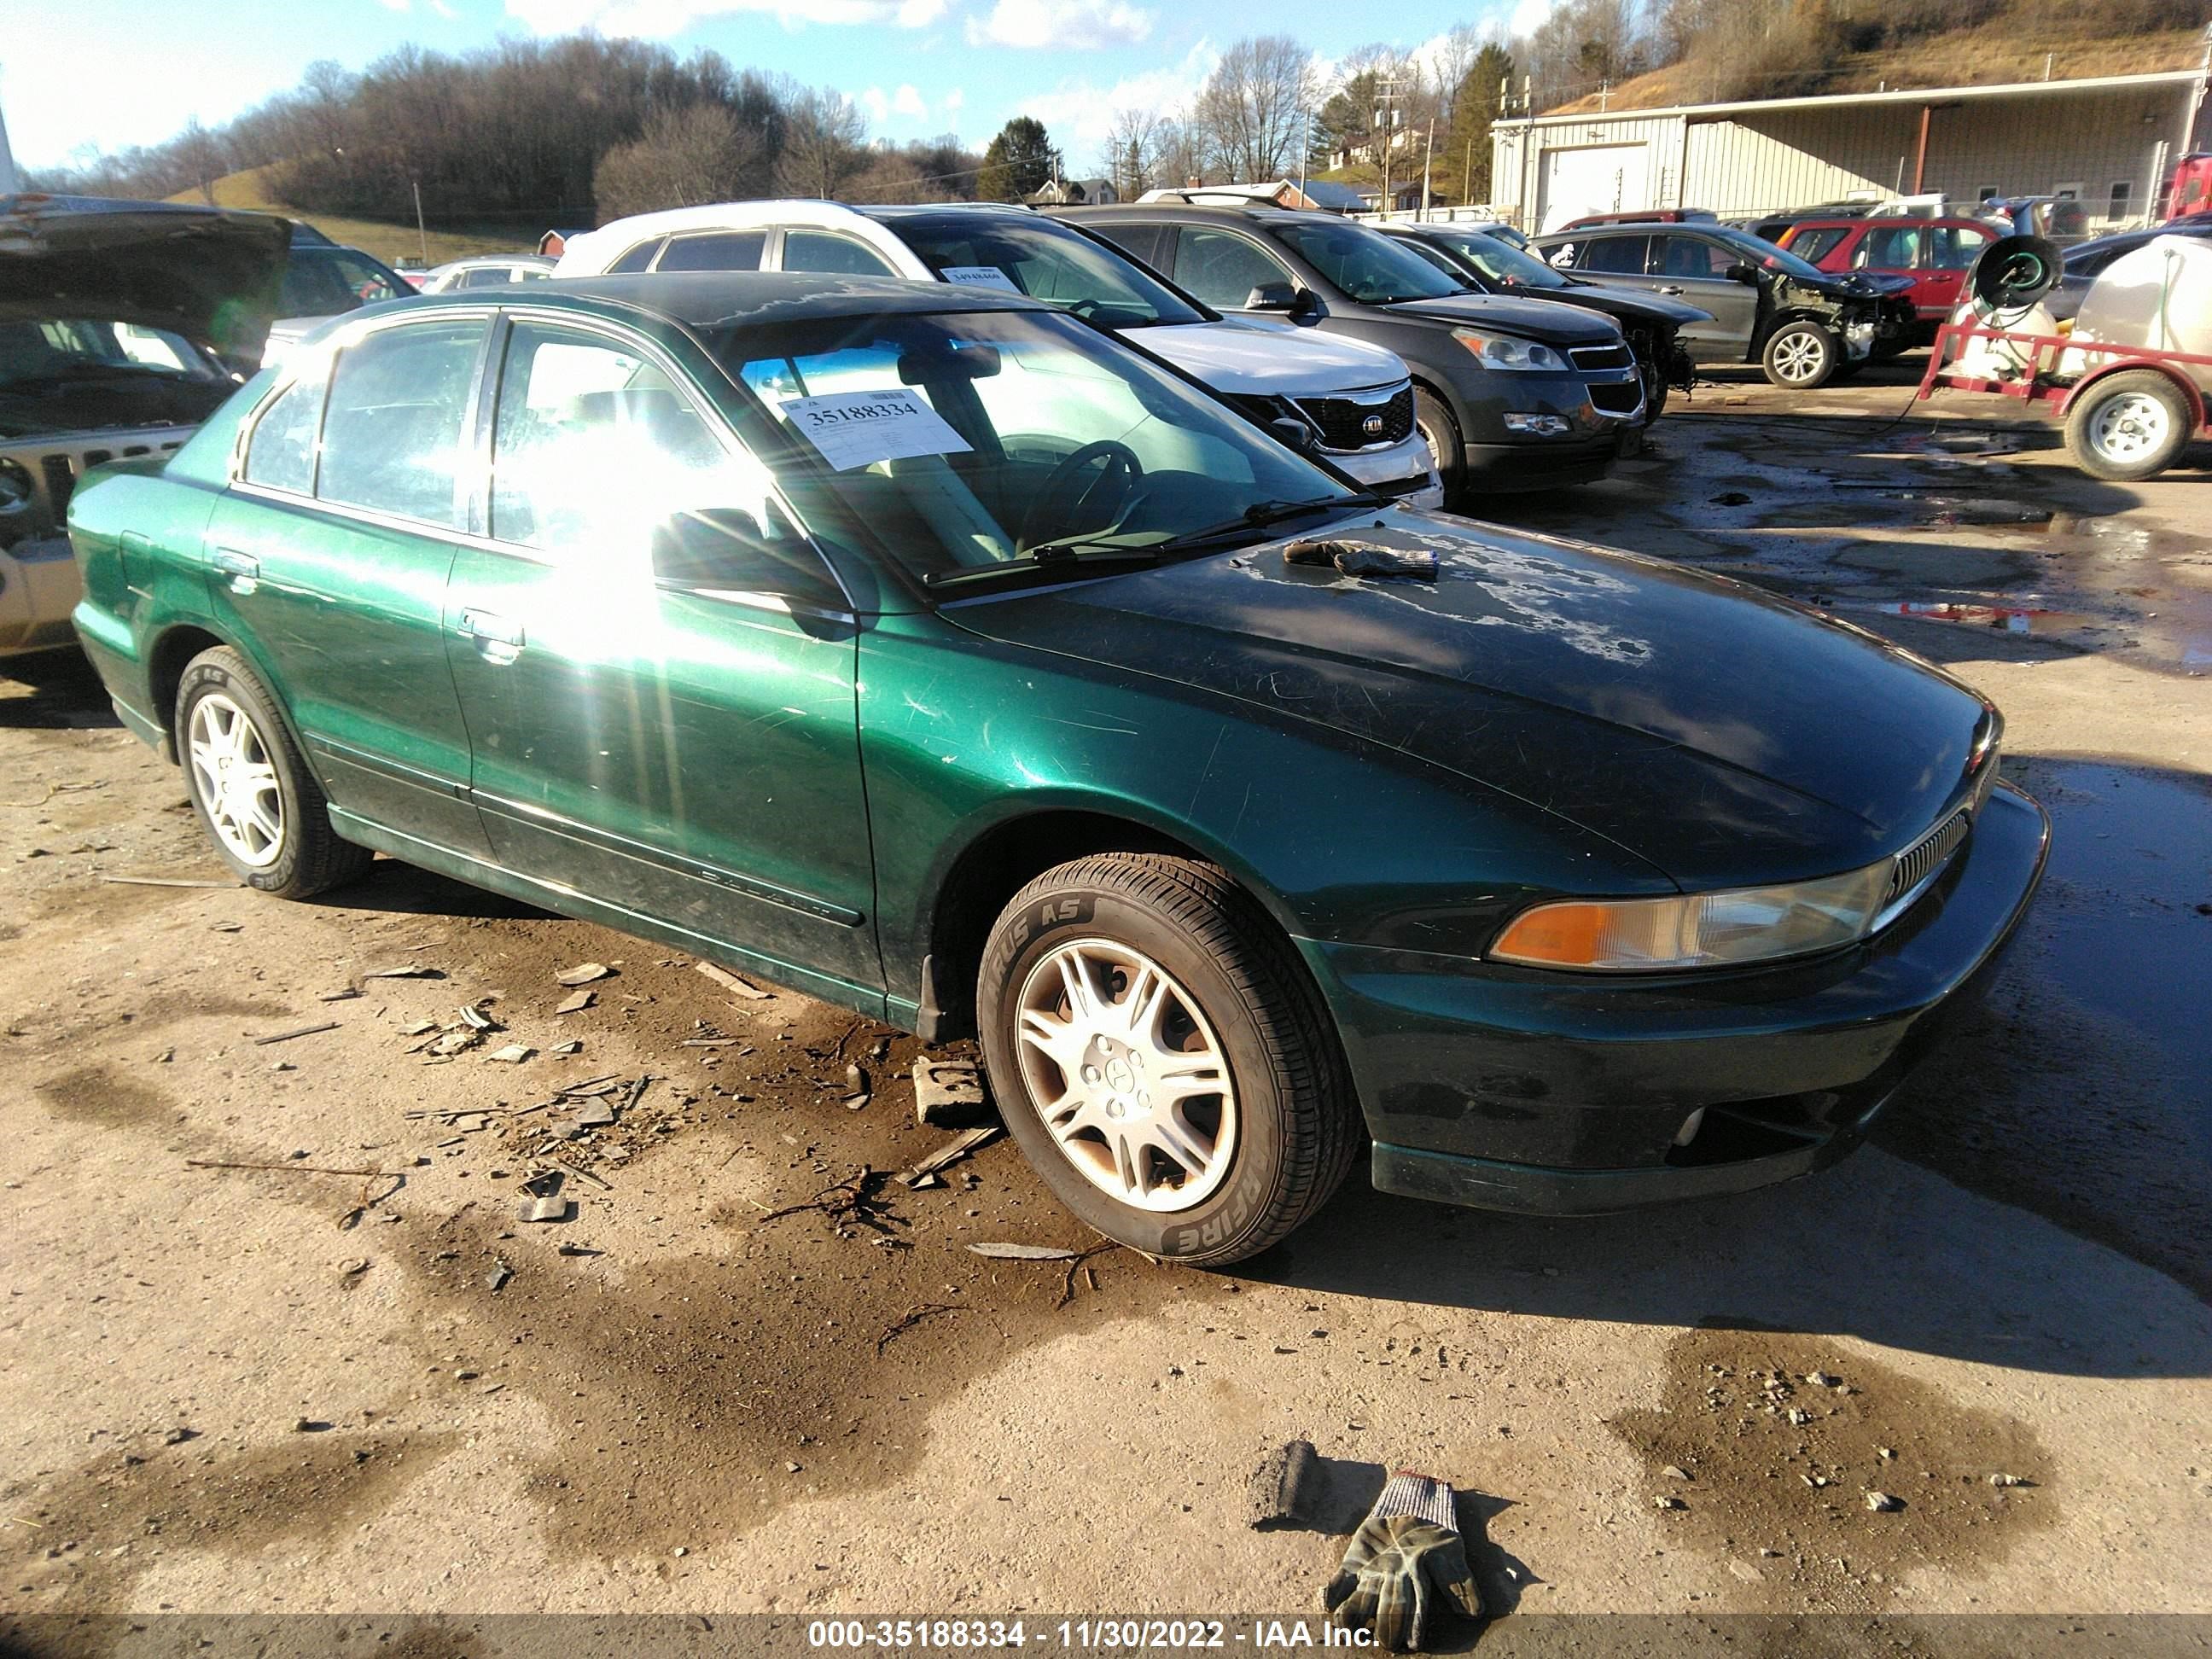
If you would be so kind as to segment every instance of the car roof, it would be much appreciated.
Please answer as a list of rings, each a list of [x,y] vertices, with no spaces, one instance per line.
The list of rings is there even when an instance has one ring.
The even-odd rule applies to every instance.
[[[1351,223],[1343,216],[1315,210],[1291,210],[1274,205],[1228,206],[1162,201],[1154,203],[1083,206],[1057,210],[1049,216],[1079,222],[1088,220],[1170,218],[1181,221],[1250,222],[1270,222],[1321,221]]]
[[[1799,230],[1818,228],[1869,228],[1940,227],[1986,230],[1990,228],[1982,221],[1962,216],[1925,216],[1907,215],[1844,216],[1835,216],[1810,217],[1796,221],[1793,228]]]
[[[584,311],[615,308],[699,329],[860,316],[1022,310],[1049,313],[1054,307],[1005,290],[823,273],[744,272],[684,272],[566,278],[526,285],[512,292],[481,289],[417,296],[389,303],[410,309],[452,306],[552,306]]]

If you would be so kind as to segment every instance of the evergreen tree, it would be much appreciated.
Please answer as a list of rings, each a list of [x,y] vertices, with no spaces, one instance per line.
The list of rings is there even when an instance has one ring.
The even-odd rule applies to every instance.
[[[1033,118],[1024,116],[1012,118],[989,143],[978,178],[977,196],[980,200],[1017,202],[1042,187],[1052,177],[1054,153],[1045,127]]]

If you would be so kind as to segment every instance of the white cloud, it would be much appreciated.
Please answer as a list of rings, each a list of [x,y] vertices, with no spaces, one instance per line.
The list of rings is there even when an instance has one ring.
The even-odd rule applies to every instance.
[[[1520,39],[1530,35],[1547,20],[1558,7],[1559,0],[1518,0],[1509,15],[1504,29],[1505,38]]]
[[[411,0],[380,0],[380,3],[388,9],[401,13],[408,13],[411,9]]]
[[[858,102],[866,109],[873,125],[883,126],[892,118],[917,124],[927,121],[929,112],[928,102],[918,88],[910,84],[902,84],[890,94],[878,86],[871,86],[859,95]]]
[[[648,39],[667,39],[712,17],[737,14],[772,15],[784,24],[881,25],[888,23],[910,29],[924,27],[943,17],[949,0],[507,0],[507,14],[540,35],[560,35],[590,28],[605,34]],[[405,5],[412,0],[381,0],[381,3]]]
[[[955,88],[945,94],[941,102],[941,106],[947,118],[955,115],[965,106],[965,88]]]
[[[1172,116],[1186,109],[1219,59],[1219,52],[1209,40],[1202,40],[1176,63],[1125,77],[1103,88],[1086,81],[1065,82],[1051,91],[1033,94],[1019,101],[1018,112],[1035,117],[1047,126],[1054,139],[1071,157],[1070,167],[1088,166],[1086,157],[1105,142],[1116,112],[1138,108]]]
[[[458,9],[445,0],[428,0],[432,11],[441,19],[447,21],[458,21],[459,15]]]
[[[969,46],[992,45],[1028,49],[1085,50],[1143,41],[1151,33],[1154,14],[1121,0],[996,0],[986,18],[969,18],[964,29]]]

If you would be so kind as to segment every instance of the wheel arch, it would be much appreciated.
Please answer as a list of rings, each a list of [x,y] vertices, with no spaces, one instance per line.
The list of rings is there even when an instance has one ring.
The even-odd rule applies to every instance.
[[[316,772],[312,752],[289,705],[276,689],[276,681],[254,650],[239,638],[219,629],[209,618],[193,615],[179,617],[154,631],[147,660],[148,684],[155,706],[152,711],[164,733],[164,757],[175,764],[182,761],[175,748],[175,716],[183,674],[191,660],[208,649],[222,647],[238,653],[258,679],[311,774]]]
[[[1213,865],[1253,898],[1286,940],[1293,929],[1279,898],[1243,862],[1184,826],[1154,822],[1121,806],[1085,802],[1041,802],[981,826],[945,856],[926,890],[933,896],[915,934],[921,945],[920,1023],[931,1041],[969,1036],[975,1032],[975,980],[990,930],[1012,896],[1044,871],[1088,855],[1110,852],[1155,853]]]

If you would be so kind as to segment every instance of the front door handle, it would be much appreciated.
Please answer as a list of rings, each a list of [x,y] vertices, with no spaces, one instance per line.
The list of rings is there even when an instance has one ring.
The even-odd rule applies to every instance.
[[[213,552],[211,562],[216,570],[228,577],[230,591],[236,595],[248,595],[257,591],[259,569],[258,560],[238,550],[218,547]]]
[[[465,608],[459,615],[458,633],[474,642],[484,659],[497,664],[512,663],[519,654],[525,642],[525,632],[520,624],[495,614]]]

